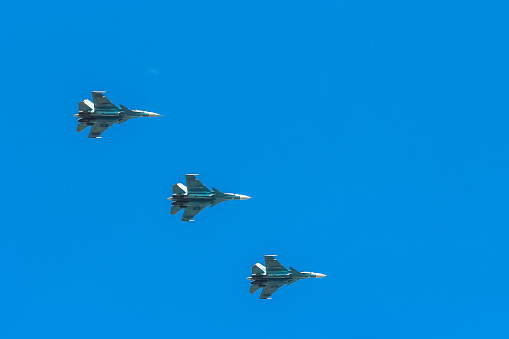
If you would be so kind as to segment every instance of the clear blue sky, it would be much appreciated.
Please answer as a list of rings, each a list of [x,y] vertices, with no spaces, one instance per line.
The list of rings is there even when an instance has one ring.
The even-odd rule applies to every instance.
[[[383,1],[319,1],[146,1],[10,1],[2,4],[0,88],[2,107],[0,213],[0,338],[310,338],[509,338],[508,126],[509,122],[508,5],[507,1]],[[164,114],[162,118],[142,119],[111,127],[100,140],[87,139],[88,132],[76,133],[78,102],[91,96],[91,90],[105,90],[113,103]],[[250,195],[255,199],[225,203],[200,213],[193,224],[169,214],[171,185],[184,180],[184,173],[198,173],[205,184],[225,191]],[[284,265],[329,275],[324,279],[304,281],[282,288],[266,302],[248,293],[250,268],[266,254],[277,254]]]

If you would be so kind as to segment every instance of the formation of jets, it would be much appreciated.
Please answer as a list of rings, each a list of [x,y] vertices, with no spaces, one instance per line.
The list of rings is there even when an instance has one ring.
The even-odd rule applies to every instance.
[[[104,96],[104,91],[92,91],[93,102],[87,99],[79,103],[79,113],[74,115],[78,120],[77,132],[81,132],[90,125],[89,138],[101,138],[101,134],[112,125],[116,123],[120,124],[130,119],[142,117],[156,117],[161,115],[151,112],[139,110],[131,110],[120,104],[120,109]],[[212,190],[206,187],[201,181],[196,178],[197,174],[185,174],[186,185],[179,183],[172,186],[172,196],[167,199],[173,202],[170,212],[173,216],[182,209],[184,210],[181,221],[190,222],[201,211],[208,206],[212,207],[224,201],[233,200],[246,200],[252,198],[246,195],[230,193],[224,193],[213,187]],[[246,279],[252,280],[249,292],[253,293],[259,289],[263,288],[259,299],[271,299],[271,295],[283,285],[289,285],[299,280],[310,278],[318,278],[325,277],[324,274],[309,272],[299,271],[291,267],[289,271],[275,259],[275,255],[265,255],[265,266],[258,263],[252,267],[252,275]]]

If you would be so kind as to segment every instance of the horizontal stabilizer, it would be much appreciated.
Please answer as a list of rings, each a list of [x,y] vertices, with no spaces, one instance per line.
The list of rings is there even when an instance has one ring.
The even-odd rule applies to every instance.
[[[85,123],[79,123],[77,127],[77,131],[80,132],[82,131],[87,127],[89,126]]]
[[[184,185],[180,183],[173,185],[172,188],[174,194],[187,194],[187,187]]]
[[[173,215],[174,215],[179,212],[182,208],[182,207],[174,205],[174,206],[171,207],[170,213]]]
[[[260,274],[262,275],[266,273],[266,270],[264,266],[259,263],[258,263],[252,266],[252,274]]]
[[[94,110],[94,106],[92,102],[90,100],[86,99],[85,100],[79,103],[79,111],[90,111]]]
[[[256,291],[263,286],[259,285],[251,285],[250,288],[249,292],[252,293],[256,292]]]

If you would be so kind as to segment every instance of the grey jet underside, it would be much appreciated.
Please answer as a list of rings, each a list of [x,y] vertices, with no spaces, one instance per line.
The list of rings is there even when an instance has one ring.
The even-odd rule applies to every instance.
[[[258,289],[263,288],[260,295],[260,299],[271,299],[272,294],[285,284],[288,285],[300,280],[310,278],[321,278],[327,276],[323,274],[311,272],[299,271],[291,267],[287,269],[275,259],[275,255],[264,255],[265,263],[265,267],[259,263],[255,264],[252,268],[252,275],[246,279],[251,280],[251,286],[249,292],[252,293],[256,292]]]
[[[227,193],[223,193],[212,186],[212,190],[209,189],[197,179],[195,174],[185,174],[186,185],[179,183],[172,186],[173,194],[168,200],[172,201],[172,207],[170,212],[173,216],[182,209],[184,209],[183,215],[181,221],[194,221],[193,218],[201,211],[208,206],[212,207],[224,201],[233,200],[241,200],[250,199],[250,197],[246,195]]]
[[[145,117],[156,117],[161,115],[152,112],[137,110],[131,110],[122,105],[119,108],[112,103],[109,99],[104,96],[105,91],[93,91],[92,93],[93,103],[87,99],[79,103],[79,113],[74,115],[78,120],[77,132],[80,132],[89,126],[92,126],[88,138],[101,138],[101,134],[107,129],[116,123],[120,124],[134,118]]]

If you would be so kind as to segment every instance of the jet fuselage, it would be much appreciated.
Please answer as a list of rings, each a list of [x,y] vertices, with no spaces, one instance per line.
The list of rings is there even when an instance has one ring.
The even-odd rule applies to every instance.
[[[280,273],[273,273],[261,275],[262,274],[253,274],[247,279],[252,281],[252,284],[256,284],[265,282],[276,281],[282,281],[286,280],[288,281],[297,279],[316,278],[324,277],[325,275],[319,273],[309,272],[301,272],[298,274],[288,273],[282,272]]]
[[[79,113],[74,115],[76,117],[81,118],[78,120],[80,123],[80,119],[87,120],[97,120],[114,121],[122,119],[127,119],[143,117],[151,117],[160,116],[159,114],[151,112],[138,110],[132,110],[128,111],[120,110],[106,110],[98,111],[92,110],[94,111],[79,111]]]
[[[230,200],[240,199],[241,200],[248,199],[247,196],[236,194],[227,193],[223,193],[219,195],[212,193],[195,193],[191,194],[173,194],[170,200],[172,201],[172,205],[187,206],[197,205],[201,205],[204,203],[212,204],[216,202],[220,202]]]

